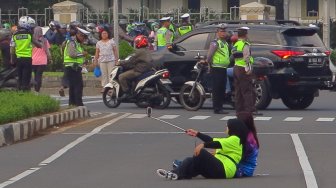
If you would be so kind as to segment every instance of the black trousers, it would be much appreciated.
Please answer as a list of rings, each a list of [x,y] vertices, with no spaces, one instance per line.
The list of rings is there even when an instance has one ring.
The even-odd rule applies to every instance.
[[[9,44],[7,45],[3,43],[0,43],[1,55],[2,53],[3,60],[3,64],[4,68],[9,69],[7,68],[11,68],[12,65],[10,63],[10,48]]]
[[[34,65],[32,66],[32,70],[34,73],[34,88],[36,92],[39,92],[42,84],[42,77],[43,73],[46,68],[46,65]]]
[[[69,84],[69,105],[80,106],[84,106],[83,101],[82,103],[83,87],[83,80],[80,66],[76,69],[71,68],[73,67],[66,67],[65,70],[66,74],[68,78]]]
[[[17,58],[16,64],[17,68],[18,76],[18,89],[24,91],[30,91],[30,84],[32,72],[32,58]]]
[[[183,160],[182,164],[176,169],[172,170],[172,172],[176,173],[179,177],[179,179],[189,179],[196,176],[201,175],[206,178],[217,179],[222,179],[226,178],[224,167],[221,161],[219,160],[213,155],[204,149],[203,148],[198,156],[197,156],[190,157]]]
[[[212,84],[212,97],[214,111],[217,111],[222,110],[223,102],[225,96],[225,92],[227,79],[227,72],[226,68],[221,68],[213,67],[211,68]]]

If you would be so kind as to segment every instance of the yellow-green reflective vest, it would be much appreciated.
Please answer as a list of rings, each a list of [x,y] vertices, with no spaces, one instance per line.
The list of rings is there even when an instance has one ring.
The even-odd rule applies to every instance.
[[[251,44],[244,40],[238,40],[234,45],[234,49],[236,49],[236,53],[238,52],[243,53],[244,46],[246,45],[250,45]],[[235,58],[235,65],[238,66],[242,67],[246,67],[246,63],[244,59],[245,58]],[[254,60],[252,56],[250,56],[250,63],[253,64]]]
[[[84,57],[80,57],[74,58],[70,57],[68,51],[68,46],[70,42],[70,41],[69,39],[66,43],[66,46],[64,52],[64,62],[65,66],[72,66],[74,62],[75,63],[82,65],[84,62]],[[83,49],[79,43],[75,40],[73,40],[75,43],[76,48],[77,52],[82,53],[83,53]]]
[[[28,33],[16,33],[18,34],[14,34],[13,39],[15,43],[15,51],[16,55],[18,58],[25,57],[32,57],[32,48],[33,50],[32,41],[32,35]]]
[[[157,32],[158,47],[159,46],[165,46],[167,45],[166,36],[165,38],[166,32],[169,30],[165,27],[161,27]],[[173,41],[173,37],[172,35],[169,42],[171,43]]]
[[[227,43],[220,40],[217,40],[218,47],[216,51],[213,56],[212,61],[213,62],[212,67],[227,68],[230,62],[229,51],[228,45]]]
[[[178,31],[180,35],[181,36],[191,31],[192,31],[192,26],[188,25],[184,26],[182,26],[178,28]]]

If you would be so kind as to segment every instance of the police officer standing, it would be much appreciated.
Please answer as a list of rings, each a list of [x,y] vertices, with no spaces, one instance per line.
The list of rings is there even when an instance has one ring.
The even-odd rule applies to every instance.
[[[181,26],[177,29],[178,31],[178,35],[181,36],[193,30],[193,27],[191,23],[190,22],[190,15],[187,13],[186,13],[181,16],[182,20],[182,22]]]
[[[28,16],[24,16],[19,19],[19,26],[17,31],[13,34],[11,44],[10,43],[11,49],[10,48],[11,58],[11,64],[16,64],[18,75],[18,89],[24,91],[30,91],[30,84],[32,72],[32,55],[33,45],[38,48],[42,47],[42,43],[33,37],[33,29],[35,26],[35,20]]]
[[[227,71],[226,69],[230,63],[229,47],[226,41],[227,34],[226,30],[227,26],[226,24],[220,24],[217,28],[217,37],[210,45],[207,56],[207,61],[211,67],[210,72],[212,79],[212,97],[214,112],[216,114],[226,114],[229,112],[224,112],[222,108],[223,102],[225,95],[225,89],[227,78]]]
[[[85,60],[85,56],[88,53],[84,51],[81,45],[87,38],[89,34],[89,32],[85,30],[78,27],[76,28],[76,32],[72,37],[71,35],[71,39],[66,42],[66,44],[64,52],[64,56],[65,74],[67,75],[69,83],[69,106],[72,105],[79,106],[83,106],[82,98],[83,92],[82,66]]]
[[[173,33],[169,28],[171,24],[170,19],[170,17],[164,17],[160,19],[160,22],[162,26],[157,32],[155,42],[156,40],[157,46],[157,50],[161,50],[165,48],[173,42]]]
[[[232,52],[232,54],[235,60],[234,73],[235,97],[235,103],[236,113],[244,111],[253,113],[255,110],[255,95],[252,81],[253,81],[252,69],[253,59],[251,55],[250,48],[250,44],[247,40],[248,38],[247,36],[249,28],[247,27],[238,28],[238,41],[234,45]]]

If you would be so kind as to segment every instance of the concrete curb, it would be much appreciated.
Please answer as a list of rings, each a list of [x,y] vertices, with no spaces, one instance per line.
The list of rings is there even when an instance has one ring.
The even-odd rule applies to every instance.
[[[59,124],[83,118],[90,117],[89,110],[85,106],[81,106],[72,109],[64,110],[65,111],[49,114],[20,121],[2,125],[0,125],[0,147],[12,144],[18,141],[24,140],[33,137],[38,132],[47,128],[49,128]]]

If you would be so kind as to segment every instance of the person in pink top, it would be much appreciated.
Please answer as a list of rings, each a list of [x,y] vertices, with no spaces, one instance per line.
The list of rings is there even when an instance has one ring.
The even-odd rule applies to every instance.
[[[49,50],[50,46],[48,40],[43,37],[42,27],[36,26],[34,29],[34,38],[42,43],[42,47],[40,48],[34,47],[32,53],[32,68],[34,75],[34,90],[39,93],[42,83],[42,77],[43,73],[46,68],[48,60],[50,62],[52,62],[52,60],[51,55]]]

